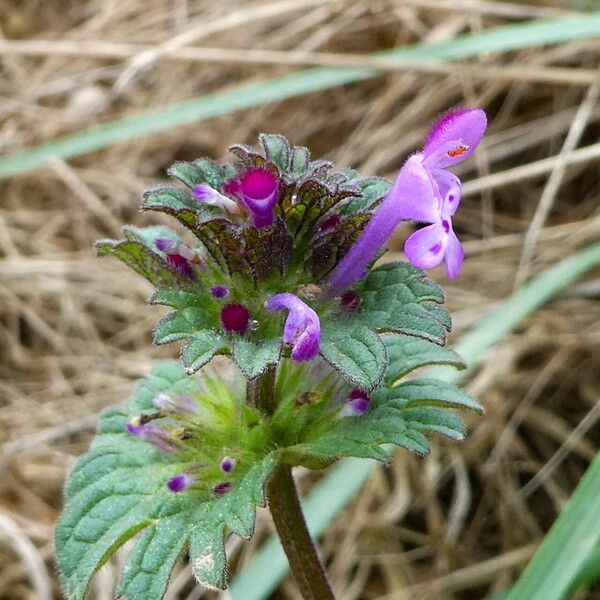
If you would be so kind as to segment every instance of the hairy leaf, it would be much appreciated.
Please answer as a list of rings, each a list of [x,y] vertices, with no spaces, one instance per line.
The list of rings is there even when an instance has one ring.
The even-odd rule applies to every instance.
[[[425,378],[401,383],[390,390],[390,405],[399,408],[409,408],[427,406],[450,408],[469,409],[479,413],[483,412],[481,405],[473,398],[458,388],[434,379]]]
[[[182,349],[182,359],[185,366],[193,371],[198,370],[212,359],[215,355],[228,349],[229,343],[224,336],[219,333],[212,330],[204,330],[196,333],[186,341]]]
[[[191,188],[198,184],[206,184],[219,191],[227,176],[223,168],[209,159],[203,158],[190,162],[178,162],[171,166],[168,170],[169,175],[178,179]]]
[[[388,263],[371,271],[367,277],[355,287],[360,298],[359,315],[369,326],[383,332],[388,331],[420,337],[440,344],[444,343],[450,324],[445,310],[438,303],[443,302],[443,294],[440,288],[425,276],[422,271],[406,263]]]
[[[352,199],[341,207],[340,212],[348,215],[357,212],[368,211],[380,200],[385,197],[391,187],[390,182],[384,179],[376,177],[370,177],[372,178],[360,179],[356,182],[361,191],[360,196]]]
[[[240,337],[234,340],[233,351],[234,358],[239,368],[248,379],[253,379],[264,372],[268,366],[277,363],[281,354],[282,340],[280,334],[275,337],[264,339],[255,339],[251,336]]]
[[[388,366],[385,376],[387,384],[393,384],[410,372],[420,367],[428,365],[450,365],[460,369],[465,366],[459,355],[449,348],[440,346],[426,340],[404,335],[385,335],[383,338],[388,357]]]
[[[174,186],[166,185],[160,185],[149,188],[144,194],[141,206],[142,210],[153,210],[165,213],[175,217],[188,228],[195,230],[198,219],[199,209],[199,203],[188,192]]]
[[[358,385],[367,389],[374,388],[380,381],[385,371],[387,363],[385,348],[379,336],[365,326],[353,320],[348,319],[335,322],[330,321],[323,325],[320,352],[322,357],[351,381]]]
[[[263,487],[274,465],[275,456],[267,455],[235,475],[230,492],[218,498],[210,492],[193,489],[177,494],[170,493],[165,485],[168,479],[185,468],[180,455],[162,451],[150,444],[128,434],[126,428],[127,421],[141,410],[152,410],[152,398],[161,393],[172,395],[192,392],[198,385],[177,362],[166,362],[158,364],[148,378],[139,385],[126,410],[110,409],[103,414],[99,431],[89,452],[78,461],[66,485],[66,508],[56,527],[55,537],[61,581],[67,600],[83,600],[92,575],[129,539],[144,530],[129,556],[118,592],[129,599],[160,600],[164,594],[173,565],[182,552],[189,551],[194,572],[200,581],[210,587],[224,587],[226,582],[225,536],[232,532],[248,538],[254,530],[255,507],[265,504]]]
[[[196,333],[206,331],[219,324],[214,314],[209,313],[199,306],[191,307],[175,312],[169,314],[159,321],[154,331],[154,342],[158,345],[169,343],[181,339],[187,338]]]
[[[265,133],[259,135],[259,141],[264,150],[266,158],[276,165],[283,174],[288,170],[290,161],[290,154],[291,150],[288,141],[284,136],[277,134],[263,134]]]

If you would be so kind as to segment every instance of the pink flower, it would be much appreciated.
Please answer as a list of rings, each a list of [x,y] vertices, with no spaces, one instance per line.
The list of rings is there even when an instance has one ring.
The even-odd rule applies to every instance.
[[[432,224],[413,233],[405,242],[405,254],[414,265],[426,269],[434,268],[444,260],[448,276],[451,280],[458,275],[464,259],[464,250],[452,227],[452,218],[458,207],[461,197],[461,184],[459,178],[445,169],[459,163],[471,155],[484,134],[487,124],[485,113],[479,109],[461,109],[446,114],[433,127],[427,139],[423,151],[410,157],[403,168],[406,172],[404,185],[412,186],[413,190],[399,208],[399,217]]]
[[[162,239],[156,239],[155,244],[158,250],[165,253],[167,264],[172,268],[188,279],[194,279],[195,275],[193,265],[201,266],[202,264],[196,252],[188,246],[170,239]]]
[[[271,297],[265,304],[266,308],[271,311],[280,311],[288,308],[288,316],[285,322],[283,339],[285,343],[292,345],[291,358],[299,362],[311,360],[318,355],[320,348],[320,322],[317,313],[294,294],[288,293],[281,293]]]
[[[375,212],[361,236],[332,273],[329,280],[329,295],[340,293],[353,283],[365,275],[369,264],[389,239],[397,226],[403,220],[410,220],[432,224],[410,235],[405,245],[406,256],[414,264],[422,268],[433,268],[445,259],[448,276],[454,279],[460,270],[464,256],[462,246],[453,232],[451,218],[460,203],[461,186],[460,179],[445,169],[461,162],[472,154],[484,134],[487,124],[486,114],[480,109],[458,109],[443,116],[434,124],[427,138],[423,151],[412,155],[403,166],[391,190]]]
[[[228,181],[223,188],[225,192],[240,199],[252,217],[253,225],[258,228],[271,226],[273,222],[275,209],[278,198],[278,178],[271,171],[261,168],[253,168],[248,170],[236,179]]]

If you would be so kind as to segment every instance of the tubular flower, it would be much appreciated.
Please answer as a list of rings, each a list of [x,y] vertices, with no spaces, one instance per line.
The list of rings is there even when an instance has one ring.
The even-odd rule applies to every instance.
[[[183,395],[177,396],[171,396],[165,393],[161,393],[153,398],[152,403],[155,408],[160,411],[170,412],[183,415],[190,414],[195,414],[199,412],[198,404],[191,397]]]
[[[264,304],[269,311],[280,311],[285,309],[289,311],[284,327],[283,341],[292,345],[291,358],[299,362],[311,360],[318,355],[320,347],[320,322],[317,313],[294,294],[288,293],[282,293],[273,296]]]
[[[330,293],[339,293],[364,275],[368,266],[402,220],[412,220],[432,224],[410,235],[405,245],[406,256],[415,265],[422,268],[433,268],[445,259],[449,278],[457,277],[465,254],[452,228],[451,218],[460,203],[461,187],[460,179],[445,169],[461,162],[470,156],[480,141],[486,129],[487,121],[485,113],[479,109],[458,109],[443,116],[435,123],[427,138],[422,152],[412,155],[402,167],[392,188],[374,214],[361,236],[333,272],[329,281]]]
[[[271,226],[273,222],[275,208],[278,198],[278,179],[272,172],[261,168],[253,168],[248,170],[239,177],[226,183],[224,187],[225,192],[240,199],[252,217],[253,225],[258,228]]]
[[[217,206],[229,212],[234,214],[239,212],[238,204],[233,200],[221,194],[217,190],[206,184],[196,184],[192,190],[194,198],[200,202],[208,205]]]
[[[201,265],[200,260],[195,251],[188,246],[170,239],[165,239],[161,238],[156,240],[155,244],[158,250],[165,253],[167,264],[172,268],[188,279],[193,279],[195,275],[192,264]]]
[[[169,442],[170,436],[170,432],[151,423],[142,423],[138,417],[130,420],[126,427],[127,431],[132,435],[153,444],[163,450],[171,453],[176,448]]]
[[[353,416],[362,416],[368,412],[370,405],[370,398],[366,392],[358,388],[355,388],[350,392],[346,406],[347,413]]]

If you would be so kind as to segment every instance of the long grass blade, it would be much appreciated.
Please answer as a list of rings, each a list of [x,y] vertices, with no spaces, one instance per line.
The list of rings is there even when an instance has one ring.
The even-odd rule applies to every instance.
[[[289,98],[371,78],[380,72],[375,68],[332,67],[307,69],[282,77],[246,84],[223,90],[164,108],[150,111],[143,114],[107,123],[98,127],[59,139],[33,149],[0,159],[0,178],[5,178],[34,170],[46,165],[55,158],[67,159],[176,127]],[[427,62],[451,61],[468,58],[491,52],[501,52],[600,36],[600,11],[586,15],[528,22],[489,29],[480,33],[463,35],[449,42],[430,44],[417,44],[375,54],[378,56]]]
[[[597,545],[600,541],[600,453],[590,466],[558,519],[518,581],[505,600],[563,600],[578,581],[583,568],[590,570],[589,557],[598,555]],[[586,572],[585,577],[594,573]],[[599,568],[596,564],[596,575]]]
[[[499,342],[527,317],[586,272],[600,263],[600,243],[591,246],[565,259],[538,276],[512,296],[472,331],[463,337],[455,347],[469,365],[473,366],[481,360],[486,351]],[[600,532],[600,466],[598,458],[589,469],[592,474],[583,479],[575,494],[576,505],[580,511],[589,511],[585,529],[572,527],[573,511],[567,515],[568,528],[560,524],[565,515],[560,517],[555,526],[559,528],[559,539],[562,543],[567,531],[571,536],[568,546],[572,554],[578,554],[581,560],[568,557],[562,552],[563,548],[554,543],[544,553],[542,560],[534,557],[533,561],[543,561],[542,565],[551,564],[552,568],[545,573],[549,583],[557,577],[566,587],[575,583],[579,570],[593,550],[590,538],[596,543]],[[318,483],[303,504],[308,526],[313,536],[318,537],[360,490],[371,474],[373,466],[371,460],[347,459],[336,466]],[[261,549],[250,563],[231,583],[230,592],[232,600],[264,600],[279,584],[288,571],[287,562],[278,541],[272,538]],[[532,595],[527,583],[528,595],[510,596],[510,600],[556,600],[562,597],[550,594],[551,583],[544,588],[548,595]],[[434,375],[451,383],[462,375],[454,370],[438,369]],[[591,493],[595,493],[595,502],[586,506],[585,501],[591,501]],[[541,575],[540,567],[536,567],[534,575]],[[548,559],[558,553],[554,562]],[[537,577],[529,576],[532,581],[538,582]]]

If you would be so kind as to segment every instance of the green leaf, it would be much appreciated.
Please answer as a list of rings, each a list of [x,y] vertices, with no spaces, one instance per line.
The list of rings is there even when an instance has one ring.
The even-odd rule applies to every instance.
[[[114,256],[140,275],[155,285],[167,285],[175,282],[176,274],[168,268],[163,259],[156,253],[151,251],[143,244],[137,241],[123,240],[99,240],[94,244],[97,250],[98,256],[105,256],[110,255]]]
[[[402,415],[410,429],[426,434],[436,433],[447,437],[456,441],[463,441],[465,430],[464,425],[460,419],[447,410],[438,408],[428,407],[421,407],[419,408],[411,408],[402,410]]]
[[[133,415],[145,412],[150,412],[156,410],[151,401],[159,394],[167,390],[174,395],[187,395],[199,388],[196,380],[188,375],[182,365],[178,362],[170,360],[156,363],[153,367],[150,375],[139,382],[132,397],[130,399],[127,405],[128,411]],[[118,426],[116,431],[120,433]]]
[[[383,178],[372,177],[370,178],[360,179],[356,182],[361,190],[361,196],[352,199],[341,207],[340,212],[349,215],[358,212],[366,211],[372,209],[375,203],[385,197],[391,188],[391,183]]]
[[[158,345],[164,344],[189,337],[194,334],[208,330],[218,325],[217,317],[212,313],[208,312],[205,308],[197,306],[192,306],[179,311],[170,313],[161,319],[156,326],[154,332],[154,342]]]
[[[161,238],[172,239],[178,242],[182,239],[172,230],[163,226],[155,226],[144,228],[139,228],[129,226],[122,228],[126,240],[99,240],[95,244],[99,256],[113,255],[146,279],[155,285],[160,286],[172,285],[176,284],[185,286],[189,285],[189,281],[181,276],[178,272],[169,268],[164,259],[164,254],[156,248],[156,240]]]
[[[129,556],[124,568],[120,585],[118,589],[118,595],[132,600],[138,598],[146,600],[162,600],[167,587],[170,575],[176,561],[188,544],[190,523],[184,514],[179,513],[173,516],[161,518],[147,527],[137,544]]]
[[[157,364],[149,377],[138,386],[126,410],[110,409],[103,414],[99,431],[88,454],[79,459],[65,487],[66,508],[56,527],[55,538],[61,581],[67,600],[83,600],[92,575],[129,539],[145,529],[128,558],[119,589],[120,594],[130,599],[161,600],[173,566],[179,556],[189,548],[191,564],[200,581],[211,587],[225,587],[226,565],[224,538],[231,532],[248,538],[254,530],[255,507],[265,504],[263,489],[277,456],[269,453],[233,476],[231,492],[216,498],[210,490],[191,489],[179,494],[170,493],[165,485],[169,478],[189,466],[181,460],[196,461],[203,456],[196,453],[186,459],[184,454],[165,452],[127,433],[126,425],[130,418],[152,407],[152,398],[161,393],[173,395],[198,392],[198,382],[186,375],[182,366],[174,361]],[[235,435],[228,443],[240,443]],[[205,535],[212,531],[210,539]]]
[[[255,506],[265,506],[266,502],[264,491],[265,483],[274,467],[275,459],[270,455],[248,471],[238,487],[218,500],[204,505],[195,515],[195,523],[191,533],[191,560],[192,570],[198,582],[211,589],[226,589],[227,564],[224,545],[224,538],[228,531],[232,531],[247,540],[253,535],[255,524]]]
[[[207,184],[216,190],[220,190],[222,185],[227,178],[222,167],[210,159],[203,158],[190,162],[178,162],[171,166],[168,170],[169,175],[178,179],[191,188],[199,184]]]
[[[320,353],[323,358],[352,382],[367,389],[372,389],[379,383],[385,371],[387,360],[384,346],[381,338],[367,327],[352,320],[342,320],[335,322],[330,321],[322,327],[322,335]]]
[[[383,339],[388,357],[388,366],[385,377],[387,383],[392,384],[417,368],[428,365],[450,365],[462,370],[465,365],[457,353],[450,349],[422,339],[403,335],[384,335]]]
[[[99,438],[92,447],[90,453],[78,461],[66,489],[66,508],[56,528],[56,544],[62,583],[67,599],[74,600],[84,597],[91,575],[126,541],[132,537],[140,530],[150,525],[161,507],[168,499],[165,484],[169,472],[165,470],[165,457],[157,450],[136,440],[124,432],[128,415],[113,409],[106,412],[102,419],[119,423],[120,433],[106,432],[107,439]]]
[[[385,264],[371,271],[367,277],[355,287],[360,298],[359,317],[370,327],[383,332],[389,331],[423,338],[439,344],[444,343],[450,324],[448,313],[438,304],[444,301],[443,293],[439,287],[426,277],[423,271],[406,263],[397,262]]]
[[[182,349],[182,359],[186,367],[194,371],[198,370],[212,359],[215,355],[228,349],[229,345],[228,341],[220,334],[211,330],[206,330],[194,334],[184,345]]]
[[[404,382],[390,389],[390,405],[400,409],[427,406],[449,408],[458,408],[469,409],[479,413],[483,412],[481,405],[474,399],[460,389],[439,380],[426,378]]]
[[[256,339],[250,336],[240,337],[234,340],[233,347],[233,356],[238,366],[247,379],[253,379],[264,372],[268,366],[277,363],[281,354],[282,342],[282,337],[279,335],[275,337],[264,339]]]
[[[266,158],[277,166],[282,174],[288,170],[290,161],[290,147],[288,141],[284,136],[277,134],[265,134],[263,133],[259,135],[259,141],[265,152]]]
[[[306,171],[308,167],[310,160],[310,152],[308,148],[301,146],[294,146],[292,150],[290,161],[290,170],[293,174],[298,176],[303,175]]]
[[[204,294],[200,294],[197,290],[193,292],[174,288],[160,288],[154,292],[149,301],[150,304],[162,305],[171,307],[180,310],[191,307],[202,307],[206,302],[208,296]]]
[[[164,185],[160,185],[149,188],[144,194],[141,206],[142,210],[152,210],[162,212],[173,216],[190,229],[194,230],[197,224],[199,211],[199,204],[188,192],[174,186]]]
[[[371,458],[387,463],[391,460],[389,454],[381,446],[385,444],[394,444],[408,449],[421,455],[428,453],[429,447],[426,437],[416,428],[410,429],[406,419],[400,411],[385,407],[379,407],[363,417],[340,417],[331,429],[320,434],[317,438],[291,448],[296,453],[312,459],[325,459],[334,460],[340,457],[348,457]],[[309,464],[305,458],[302,464]]]

